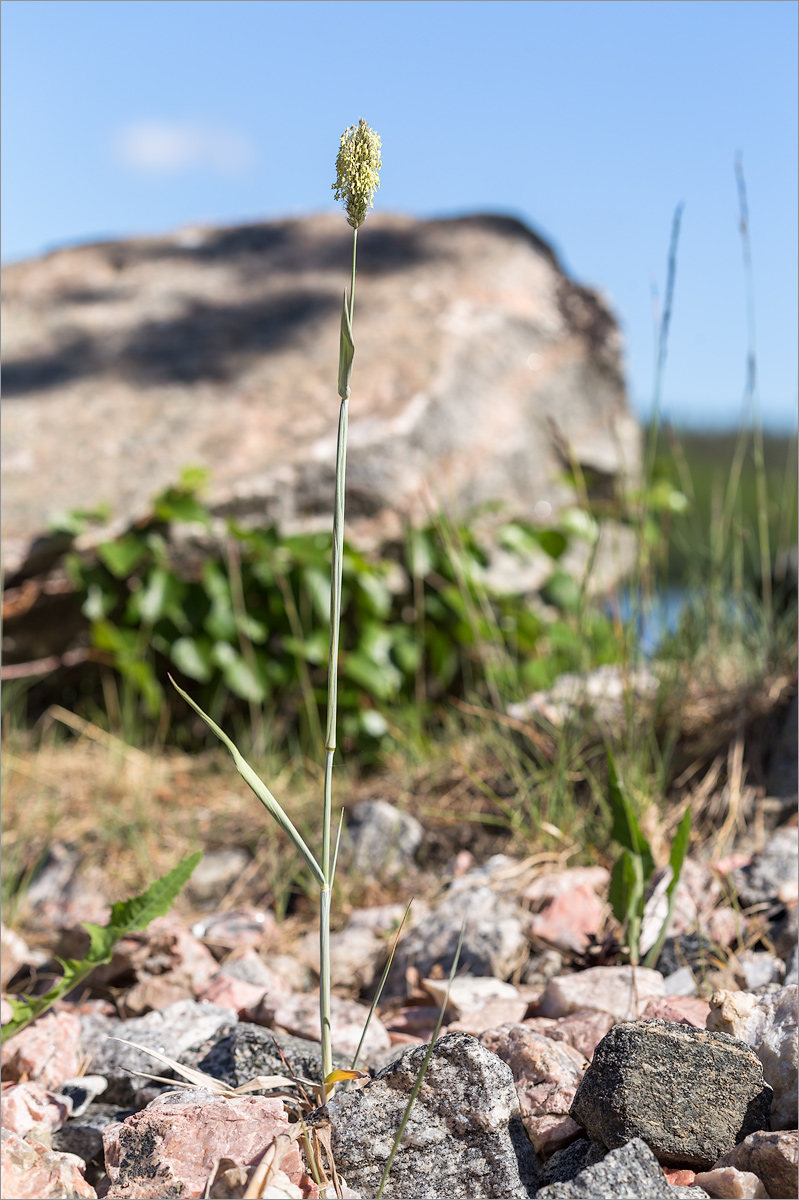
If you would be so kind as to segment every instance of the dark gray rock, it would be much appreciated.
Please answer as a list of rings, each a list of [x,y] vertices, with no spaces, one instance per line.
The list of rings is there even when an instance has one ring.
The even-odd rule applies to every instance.
[[[104,1095],[105,1103],[137,1109],[142,1107],[163,1090],[161,1084],[150,1085],[146,1077],[135,1072],[171,1077],[171,1069],[147,1053],[146,1049],[153,1049],[177,1061],[183,1061],[187,1051],[235,1021],[235,1015],[230,1009],[204,1002],[185,1000],[138,1018],[122,1021],[96,1017],[82,1018],[82,1051],[91,1054],[91,1071],[108,1079],[108,1087]],[[126,1046],[115,1038],[134,1043],[144,1049]],[[193,1065],[187,1056],[184,1061]]]
[[[423,825],[414,817],[383,800],[362,801],[347,810],[346,830],[342,849],[350,867],[365,877],[389,879],[401,876],[411,867],[424,836]]]
[[[69,1120],[60,1131],[54,1132],[52,1142],[54,1150],[76,1154],[87,1163],[94,1161],[103,1163],[103,1145],[102,1136],[103,1130],[113,1123],[122,1122],[137,1110],[104,1103],[93,1103],[81,1116]]]
[[[297,1037],[275,1032],[255,1024],[241,1022],[230,1029],[223,1030],[221,1036],[191,1062],[198,1069],[234,1087],[242,1086],[258,1076],[290,1073],[315,1082],[321,1082],[321,1048],[319,1043]],[[333,1053],[333,1068],[349,1068],[349,1060]]]
[[[584,1169],[570,1181],[556,1182],[542,1188],[537,1195],[537,1200],[602,1200],[607,1197],[622,1200],[669,1200],[694,1197],[698,1200],[708,1195],[702,1188],[673,1186],[668,1183],[658,1162],[645,1142],[637,1138],[618,1149],[612,1150],[599,1160]]]
[[[438,963],[445,974],[450,971],[463,925],[464,935],[459,961],[461,973],[507,979],[525,957],[528,945],[519,908],[487,886],[464,877],[453,882],[443,900],[402,938],[387,983],[389,994],[405,993],[405,971],[411,966],[416,968],[427,977]]]
[[[610,1148],[620,1147],[634,1138],[643,1138],[661,1162],[706,1170],[750,1133],[768,1126],[772,1090],[764,1081],[762,1064],[749,1046],[731,1036],[658,1020],[616,1025],[600,1042],[572,1103],[570,1115],[587,1129],[589,1136]]]
[[[466,1033],[453,1033],[439,1039],[384,1190],[385,1197],[472,1198],[502,1197],[523,1200],[536,1194],[538,1163],[523,1128],[511,1069],[477,1040]],[[366,1197],[374,1197],[406,1105],[428,1047],[412,1047],[362,1089],[337,1095],[309,1118],[309,1125],[330,1124],[336,1166],[351,1188]]]
[[[542,1187],[556,1183],[569,1182],[588,1167],[592,1167],[609,1153],[606,1146],[583,1137],[556,1152],[545,1163],[541,1172],[540,1183]]]
[[[776,830],[762,851],[754,856],[749,866],[732,873],[741,906],[746,907],[777,899],[782,886],[795,893],[797,874],[799,870],[799,831],[796,826],[784,826]]]
[[[790,956],[796,949],[799,938],[799,907],[791,904],[784,912],[782,916],[772,924],[769,934],[776,954],[787,963]]]

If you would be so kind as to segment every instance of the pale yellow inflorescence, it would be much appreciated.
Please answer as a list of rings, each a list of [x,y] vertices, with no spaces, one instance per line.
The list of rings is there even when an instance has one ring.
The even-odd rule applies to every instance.
[[[373,195],[380,185],[379,173],[382,166],[381,153],[381,139],[362,118],[358,125],[349,127],[341,137],[340,147],[336,161],[336,181],[333,186],[335,198],[344,202],[349,224],[356,230],[365,221],[368,210],[373,207]]]

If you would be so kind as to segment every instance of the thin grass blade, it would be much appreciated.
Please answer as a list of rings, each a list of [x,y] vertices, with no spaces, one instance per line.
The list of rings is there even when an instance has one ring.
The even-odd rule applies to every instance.
[[[378,1004],[388,976],[402,931],[410,911],[413,900],[412,897],[408,903],[403,917],[394,939],[393,945],[374,998],[370,1007],[356,1051],[351,1064],[351,1069],[355,1072],[370,1022]]]
[[[377,1190],[377,1200],[381,1200],[384,1187],[388,1177],[410,1116],[411,1111],[420,1090],[434,1050],[448,1003],[450,989],[456,973],[465,932],[465,923],[461,931],[448,981],[447,990],[439,1014],[434,1033],[408,1101],[396,1136]]]
[[[323,887],[325,883],[323,872],[315,857],[288,816],[255,771],[248,764],[232,741],[195,702],[190,696],[177,685],[170,675],[170,681],[181,696],[203,720],[230,752],[239,773],[290,839],[307,864],[319,886]]]

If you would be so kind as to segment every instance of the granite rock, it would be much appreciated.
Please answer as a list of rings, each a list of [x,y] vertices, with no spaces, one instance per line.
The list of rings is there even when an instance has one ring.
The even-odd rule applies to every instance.
[[[797,1046],[797,1006],[799,1002],[799,989],[793,984],[762,996],[755,996],[750,993],[721,990],[711,996],[711,1011],[707,1021],[707,1028],[729,1034],[750,1045],[762,1063],[764,1078],[773,1090],[771,1124],[774,1129],[795,1129],[797,1125],[797,1061],[799,1053]]]
[[[398,947],[388,981],[389,994],[405,994],[405,972],[412,965],[424,977],[430,977],[436,966],[446,975],[450,971],[463,925],[464,934],[460,957],[460,969],[471,975],[507,979],[524,958],[528,946],[520,908],[487,885],[481,885],[467,875],[454,880],[443,900],[403,937]]]
[[[316,1042],[266,1029],[256,1024],[241,1022],[231,1028],[223,1029],[220,1036],[199,1055],[188,1053],[184,1061],[234,1088],[244,1085],[256,1077],[278,1074],[292,1074],[315,1083],[321,1083],[321,1045]],[[348,1068],[351,1060],[334,1052],[333,1059],[334,1068]]]
[[[748,1134],[767,1125],[772,1091],[763,1078],[763,1068],[751,1048],[730,1036],[661,1021],[643,1021],[615,1026],[599,1045],[571,1106],[571,1115],[585,1127],[590,1137],[613,1149],[636,1137],[644,1140],[663,1164],[709,1169]]]
[[[498,1028],[484,1033],[479,1040],[511,1067],[525,1130],[537,1153],[545,1157],[582,1135],[582,1129],[568,1114],[587,1065],[586,1060],[571,1046],[534,1032],[526,1026],[518,1024]]]
[[[277,1137],[288,1131],[288,1117],[281,1099],[258,1096],[218,1097],[201,1090],[172,1093],[155,1099],[147,1108],[118,1124],[107,1127],[103,1134],[106,1168],[110,1182],[107,1200],[161,1200],[168,1195],[197,1200],[206,1195],[208,1185],[222,1156],[244,1166],[253,1166]],[[292,1144],[281,1166],[294,1185],[306,1184],[302,1195],[318,1197],[318,1191],[305,1174],[297,1143]]]
[[[795,902],[797,893],[797,876],[799,872],[799,831],[795,825],[778,828],[760,853],[754,856],[749,866],[732,873],[737,888],[740,905],[747,907],[768,901]]]
[[[423,842],[424,830],[420,822],[410,814],[385,801],[379,799],[359,802],[347,810],[345,834],[342,840],[342,855],[352,869],[362,877],[387,880],[403,876],[413,866],[416,853]]]
[[[770,1200],[769,1195],[759,1178],[751,1172],[744,1172],[730,1166],[726,1166],[699,1173],[695,1176],[697,1185],[703,1188],[713,1200]]]
[[[147,1101],[153,1097],[145,1077],[134,1073],[140,1071],[153,1075],[168,1075],[169,1069],[144,1051],[154,1049],[178,1061],[183,1061],[187,1051],[236,1021],[236,1015],[232,1010],[204,1002],[184,1000],[163,1010],[151,1012],[142,1017],[121,1021],[93,1017],[84,1019],[81,1037],[84,1052],[92,1054],[92,1071],[108,1078],[108,1088],[104,1096],[105,1102],[123,1107],[141,1107],[142,1091]],[[144,1049],[137,1049],[113,1039],[123,1039]]]
[[[741,1171],[754,1173],[761,1181],[772,1200],[796,1200],[799,1187],[797,1182],[799,1165],[799,1136],[796,1131],[778,1131],[758,1130],[748,1136],[715,1164],[717,1168],[733,1166]]]
[[[635,1020],[643,1011],[649,1000],[662,998],[664,994],[663,976],[655,970],[643,968],[599,966],[580,972],[557,976],[549,982],[537,1006],[536,1015],[546,1017],[562,1017],[581,1010],[608,1012],[616,1022]]]
[[[142,514],[155,493],[172,484],[187,461],[212,471],[212,507],[290,528],[330,513],[335,457],[335,414],[331,412],[331,348],[337,345],[342,283],[348,269],[350,231],[339,213],[321,216],[71,247],[4,269],[4,314],[3,533],[7,573],[14,571],[54,510],[93,509],[106,502],[127,526]],[[375,212],[371,215],[359,248],[358,409],[350,424],[348,511],[356,532],[400,534],[407,519],[423,518],[445,498],[462,509],[502,500],[510,511],[530,515],[538,501],[556,511],[576,494],[563,480],[564,444],[608,486],[635,473],[640,461],[640,431],[626,401],[618,326],[602,297],[568,280],[549,245],[515,219],[486,215],[427,221]]]
[[[537,1200],[619,1200],[674,1200],[680,1197],[694,1197],[698,1200],[708,1195],[701,1188],[670,1185],[666,1180],[660,1165],[645,1142],[636,1138],[604,1155],[599,1161],[587,1166],[569,1181],[554,1182],[540,1189],[537,1195]]]
[[[2,1129],[2,1195],[14,1200],[96,1200],[96,1192],[83,1175],[84,1163],[74,1155],[51,1150],[43,1143],[26,1139],[8,1130]]]
[[[19,1032],[2,1046],[2,1076],[4,1080],[32,1080],[52,1091],[57,1091],[66,1079],[76,1075],[80,1067],[80,1045],[81,1023],[76,1015],[65,1012],[47,1012]]]
[[[385,1197],[466,1198],[502,1197],[522,1199],[536,1195],[537,1178],[535,1154],[525,1134],[510,1068],[476,1039],[462,1032],[439,1039],[384,1190]],[[426,1052],[425,1046],[408,1049],[362,1089],[337,1095],[309,1118],[309,1124],[330,1126],[335,1163],[352,1188],[367,1196],[374,1196],[403,1113]]]

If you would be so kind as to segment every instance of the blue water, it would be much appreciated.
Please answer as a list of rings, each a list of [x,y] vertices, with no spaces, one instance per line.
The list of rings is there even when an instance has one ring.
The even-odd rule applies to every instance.
[[[648,659],[652,658],[662,646],[665,640],[677,632],[682,614],[691,598],[686,588],[677,586],[668,588],[654,596],[644,600],[639,600],[636,606],[633,602],[633,593],[627,589],[619,596],[619,610],[622,621],[628,625],[637,614],[638,634],[638,645],[643,656]]]

